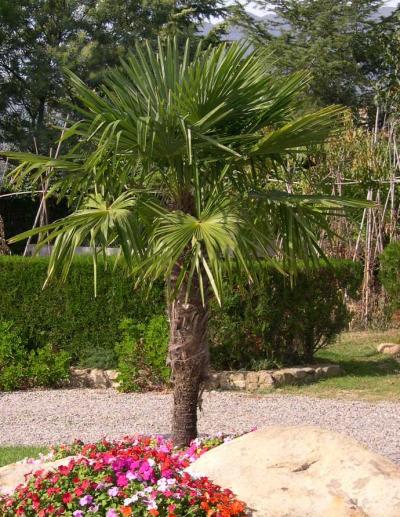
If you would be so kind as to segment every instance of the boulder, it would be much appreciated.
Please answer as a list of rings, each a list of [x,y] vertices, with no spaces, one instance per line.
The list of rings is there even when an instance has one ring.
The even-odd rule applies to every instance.
[[[71,456],[50,462],[46,462],[41,464],[23,463],[16,463],[1,467],[0,468],[0,496],[9,494],[13,492],[17,486],[25,482],[25,476],[31,473],[41,470],[49,471],[52,470],[57,470],[58,467],[62,465],[68,465],[70,461],[75,456]]]
[[[378,352],[391,355],[395,357],[400,357],[400,344],[390,343],[382,343],[377,346],[377,348]]]
[[[248,505],[255,517],[400,517],[400,468],[390,461],[373,452],[349,437],[316,427],[299,426],[294,427],[269,427],[245,435],[205,453],[186,470],[193,475],[205,475],[219,485],[229,488]]]

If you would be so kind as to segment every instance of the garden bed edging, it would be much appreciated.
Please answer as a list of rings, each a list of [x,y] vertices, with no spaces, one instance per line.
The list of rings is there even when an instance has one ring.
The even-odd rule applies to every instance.
[[[246,371],[230,371],[210,372],[210,377],[206,387],[210,390],[239,390],[254,391],[270,389],[290,385],[307,384],[321,379],[339,376],[344,373],[343,369],[338,365],[334,364],[316,364],[318,365],[293,367],[274,370]],[[114,370],[107,370],[84,368],[71,368],[71,374],[68,386],[76,388],[118,388],[118,372]]]

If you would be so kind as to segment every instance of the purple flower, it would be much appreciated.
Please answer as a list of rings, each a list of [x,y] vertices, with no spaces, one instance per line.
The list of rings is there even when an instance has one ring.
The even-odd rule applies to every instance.
[[[111,497],[116,497],[118,495],[119,489],[118,487],[114,486],[108,490],[108,495]],[[109,517],[108,515],[107,517]]]
[[[116,510],[114,509],[109,509],[106,514],[106,517],[118,517],[118,514]]]
[[[73,516],[76,517],[84,517],[84,515],[83,511],[79,510],[77,510],[73,512]]]
[[[99,509],[99,505],[98,505],[94,504],[96,505],[91,505],[88,510],[89,513],[97,513]]]
[[[87,495],[83,497],[79,500],[81,506],[85,506],[91,504],[93,500],[93,497],[91,495]]]

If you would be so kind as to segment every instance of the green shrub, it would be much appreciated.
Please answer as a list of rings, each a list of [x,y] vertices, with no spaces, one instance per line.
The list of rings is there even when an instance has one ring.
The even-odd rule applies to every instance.
[[[114,345],[122,339],[119,324],[124,318],[131,318],[136,323],[146,322],[152,315],[164,313],[164,298],[162,284],[156,284],[149,297],[145,300],[142,292],[133,291],[133,279],[128,279],[123,269],[110,267],[106,271],[99,264],[97,298],[94,295],[92,262],[89,257],[77,257],[74,261],[69,275],[65,283],[52,283],[47,288],[42,289],[46,276],[48,259],[43,257],[27,258],[16,256],[0,257],[0,284],[2,288],[0,299],[0,320],[9,320],[14,322],[23,343],[27,350],[33,350],[49,343],[59,350],[64,350],[69,353],[74,364],[86,367],[114,368],[117,361],[114,351]]]
[[[48,258],[27,258],[11,256],[0,258],[0,285],[5,286],[0,297],[0,319],[13,321],[19,337],[17,348],[25,351],[26,355],[49,344],[53,349],[65,351],[71,358],[71,363],[86,367],[113,368],[119,363],[124,385],[132,382],[137,390],[138,377],[134,369],[149,372],[149,367],[154,369],[154,377],[149,376],[152,383],[168,376],[165,366],[166,346],[168,335],[163,284],[157,283],[147,298],[143,290],[133,290],[134,280],[128,278],[121,268],[98,268],[98,280],[97,297],[94,296],[92,263],[88,257],[77,257],[72,265],[70,274],[65,283],[53,283],[43,290]],[[331,267],[324,265],[309,273],[301,270],[292,289],[288,280],[275,270],[266,266],[260,270],[260,285],[243,287],[244,279],[238,275],[233,289],[227,290],[223,309],[212,303],[210,319],[210,338],[212,365],[218,369],[266,367],[310,361],[315,350],[329,343],[348,323],[350,317],[343,300],[343,291],[354,297],[361,281],[362,265],[344,261],[334,261]],[[23,374],[20,370],[13,372],[3,368],[8,385]]]
[[[163,385],[170,375],[170,371],[166,364],[168,337],[168,324],[165,316],[164,315],[154,316],[146,323],[135,324],[131,319],[125,319],[120,325],[123,335],[121,342],[116,345],[116,352],[118,359],[118,368],[119,374],[118,379],[121,391],[138,391],[145,388]]]
[[[0,324],[0,390],[9,391],[13,390],[17,388],[23,387],[27,375],[26,366],[26,354],[23,347],[21,338],[13,328],[12,322],[2,321]]]
[[[48,387],[56,387],[64,380],[68,379],[70,358],[67,352],[63,351],[55,351],[51,345],[47,345],[34,351],[27,353],[23,346],[21,338],[15,329],[12,322],[6,322],[4,321],[0,323],[0,390],[7,391],[39,386]]]
[[[31,384],[38,387],[53,387],[58,385],[69,378],[70,355],[65,351],[61,351],[55,352],[52,346],[49,344],[30,353],[28,362],[29,368],[29,373],[28,373]]]
[[[384,250],[380,257],[380,265],[379,278],[390,299],[392,309],[396,309],[400,308],[400,242],[391,242]]]
[[[287,279],[274,269],[266,267],[262,269],[260,283],[255,286],[241,287],[242,283],[238,281],[238,286],[228,298],[223,308],[219,309],[214,305],[210,326],[211,356],[215,367],[219,369],[234,369],[241,368],[256,369],[311,362],[316,351],[330,343],[342,330],[346,329],[351,319],[351,315],[346,306],[344,292],[350,297],[356,298],[362,277],[362,267],[349,261],[332,261],[331,267],[321,263],[319,268],[311,271],[300,270],[292,288]]]

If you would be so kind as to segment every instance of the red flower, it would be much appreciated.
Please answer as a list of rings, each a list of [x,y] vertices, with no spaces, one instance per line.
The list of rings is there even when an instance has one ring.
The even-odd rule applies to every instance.
[[[70,503],[72,501],[73,497],[71,494],[72,493],[66,492],[62,497],[62,501],[66,504]]]
[[[89,480],[86,479],[82,481],[81,485],[80,485],[83,490],[87,490],[90,486],[90,484],[91,484]]]
[[[78,487],[79,488],[75,488],[74,493],[77,495],[75,496],[81,497],[79,496],[83,495],[84,491],[82,488]]]

